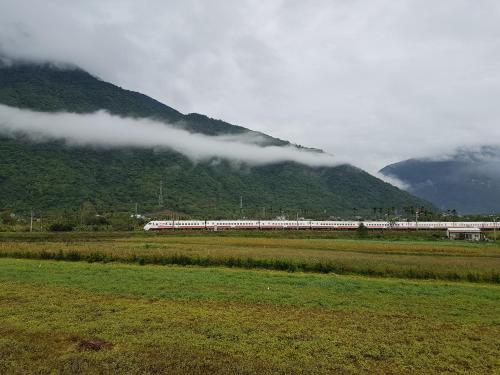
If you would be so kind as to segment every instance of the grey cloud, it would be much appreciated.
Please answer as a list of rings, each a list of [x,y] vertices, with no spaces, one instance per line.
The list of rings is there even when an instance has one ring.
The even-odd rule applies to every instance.
[[[291,161],[311,166],[331,166],[338,165],[338,161],[328,154],[300,149],[293,146],[258,146],[261,140],[258,136],[250,134],[219,136],[208,136],[196,133],[191,133],[185,130],[146,118],[139,119],[114,116],[104,111],[88,114],[36,112],[0,105],[0,134],[11,136],[23,134],[36,141],[55,140],[65,140],[69,145],[82,146],[155,148],[160,147],[171,149],[183,154],[195,162],[221,158],[233,162],[254,165]]]
[[[404,190],[409,190],[411,189],[411,185],[397,178],[398,177],[383,174],[383,173],[378,172],[374,174],[377,178],[378,178],[392,185]]]
[[[434,156],[452,152],[457,146],[473,146],[499,138],[500,109],[496,100],[500,95],[500,3],[496,0],[443,0],[436,2],[417,0],[368,0],[264,1],[244,0],[236,2],[217,0],[149,1],[145,4],[130,0],[47,1],[5,0],[0,3],[0,48],[10,56],[72,63],[116,84],[148,94],[184,112],[199,112],[302,144],[327,150],[373,172],[389,163],[412,157]]]

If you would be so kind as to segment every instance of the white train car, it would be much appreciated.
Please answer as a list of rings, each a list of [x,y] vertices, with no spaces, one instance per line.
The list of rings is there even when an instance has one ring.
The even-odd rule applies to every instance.
[[[212,230],[221,229],[259,229],[259,221],[245,220],[219,220],[217,221],[206,221],[206,229],[214,229]]]

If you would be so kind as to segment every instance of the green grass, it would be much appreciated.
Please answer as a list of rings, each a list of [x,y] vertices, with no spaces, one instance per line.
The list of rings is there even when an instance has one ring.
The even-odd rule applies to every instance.
[[[94,264],[24,260],[2,259],[2,271],[0,281],[21,281],[35,285],[42,285],[52,287],[75,287],[95,293],[126,295],[134,295],[147,298],[160,298],[194,300],[231,301],[313,307],[344,308],[361,308],[368,304],[380,311],[393,312],[395,304],[401,304],[404,295],[406,312],[415,312],[435,315],[433,311],[419,305],[418,297],[424,296],[446,304],[448,311],[444,312],[446,318],[451,320],[455,316],[467,320],[481,320],[489,317],[477,315],[488,305],[495,305],[494,298],[500,290],[500,287],[462,283],[417,282],[356,277],[281,273],[274,271],[252,271],[218,268],[139,266],[111,264]],[[500,323],[500,316],[489,316],[490,321]],[[464,305],[474,306],[473,310],[466,312],[462,310]],[[400,305],[396,309],[401,311],[404,306]]]
[[[479,244],[430,240],[426,237],[409,240],[331,238],[325,233],[251,233],[231,232],[211,234],[181,232],[164,235],[137,233],[0,234],[0,374],[76,374],[223,373],[281,374],[304,373],[330,374],[387,373],[391,374],[418,373],[496,373],[500,371],[500,287],[490,275],[498,275],[500,252],[498,243]],[[276,271],[280,267],[291,272]]]
[[[333,373],[433,373],[437,372],[490,373],[497,370],[500,330],[500,288],[495,285],[388,279],[211,268],[143,266],[0,259],[0,316],[2,323],[0,330],[0,373],[148,373],[152,372],[191,373]],[[82,350],[82,342],[98,339],[108,344],[98,351]]]

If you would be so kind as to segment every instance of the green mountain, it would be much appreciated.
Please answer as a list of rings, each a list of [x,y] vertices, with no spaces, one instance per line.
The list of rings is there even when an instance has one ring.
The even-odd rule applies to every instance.
[[[167,209],[199,217],[248,216],[275,216],[281,213],[314,217],[358,215],[368,215],[374,207],[430,206],[429,204],[350,165],[314,168],[290,162],[258,166],[234,166],[229,161],[194,163],[181,154],[167,150],[128,148],[104,148],[70,146],[61,141],[32,142],[23,133],[13,136],[0,133],[0,210],[26,211],[32,208],[39,211],[77,210],[85,202],[91,201],[100,211],[130,211],[137,203],[141,212]],[[128,91],[101,80],[77,68],[57,68],[50,65],[16,64],[0,66],[0,103],[11,106],[49,112],[60,111],[87,113],[103,109],[122,116],[147,117],[167,122],[194,132],[210,135],[247,133],[251,130],[198,114],[184,114],[140,93]],[[260,135],[264,144],[289,145],[289,142],[255,132]],[[163,203],[159,202],[160,182],[163,186]],[[243,209],[240,213],[240,196],[243,197]]]
[[[493,146],[484,146],[476,150],[459,150],[453,155],[438,160],[426,159],[411,159],[386,166],[380,172],[390,177],[399,179],[406,185],[409,192],[431,202],[443,210],[455,210],[463,214],[491,214],[500,212],[500,148]]]

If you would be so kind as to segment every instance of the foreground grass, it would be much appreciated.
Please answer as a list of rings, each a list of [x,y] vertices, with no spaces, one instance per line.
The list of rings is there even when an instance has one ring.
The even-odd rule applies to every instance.
[[[220,236],[202,236],[198,234],[188,235],[149,236],[129,234],[122,236],[98,234],[94,236],[90,233],[66,236],[62,235],[4,235],[0,243],[0,257],[5,257],[100,262],[121,262],[141,264],[219,266],[325,273],[366,275],[371,276],[459,281],[472,281],[500,283],[500,246],[496,244],[479,244],[444,241],[386,241],[315,238],[281,238],[282,234],[272,239],[266,231],[264,237]]]
[[[0,372],[9,374],[44,373],[275,373],[493,373],[499,370],[498,356],[500,349],[500,287],[492,284],[453,283],[310,274],[239,270],[222,268],[171,267],[76,263],[9,259],[0,259]],[[99,350],[85,346],[89,342],[100,342]]]

